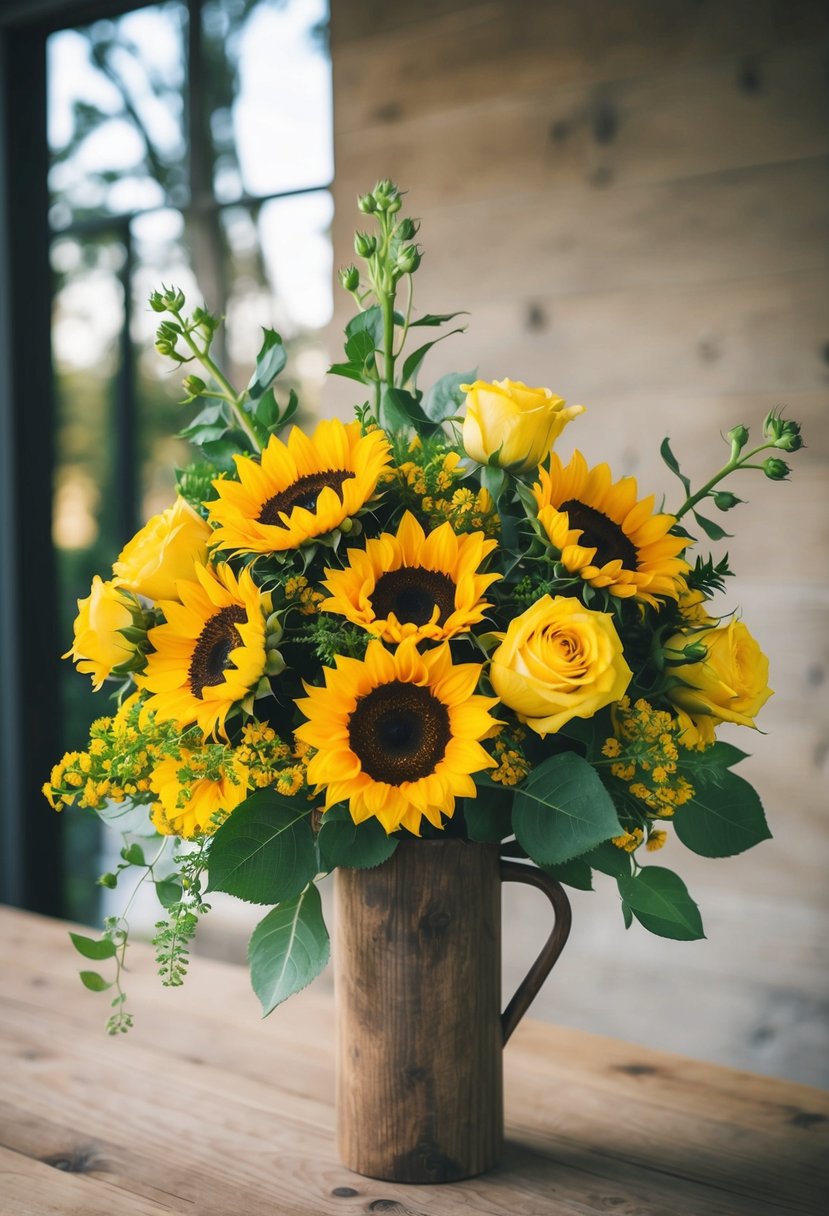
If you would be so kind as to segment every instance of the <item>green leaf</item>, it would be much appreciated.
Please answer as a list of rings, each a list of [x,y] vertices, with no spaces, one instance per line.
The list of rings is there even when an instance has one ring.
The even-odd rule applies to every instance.
[[[402,376],[403,383],[416,383],[417,375],[428,351],[435,345],[453,335],[465,332],[464,328],[457,328],[423,345],[412,352],[404,362]]]
[[[170,879],[165,879],[155,883],[156,894],[162,906],[167,910],[180,902],[182,893],[182,886],[177,882]]]
[[[357,381],[361,383],[369,383],[369,379],[366,375],[363,367],[349,363],[337,363],[329,366],[327,370],[327,374],[332,375],[337,375]]]
[[[288,403],[281,417],[278,421],[278,427],[283,427],[292,419],[297,412],[299,407],[299,400],[296,392],[292,388],[289,393]]]
[[[405,431],[413,427],[424,434],[433,433],[438,426],[426,416],[416,395],[404,390],[383,385],[381,389],[380,404],[380,425],[391,432]]]
[[[640,870],[637,874],[618,880],[619,893],[623,901],[643,927],[656,935],[677,940],[696,940],[705,936],[698,908],[678,875],[662,867],[650,866]]]
[[[621,908],[625,927],[628,931],[631,927],[633,922],[633,914],[628,904],[623,900],[621,903]]]
[[[187,426],[178,433],[178,437],[188,439],[198,445],[208,441],[221,438],[228,428],[230,422],[227,405],[223,402],[215,402],[204,407]]]
[[[476,781],[477,795],[474,799],[468,798],[463,801],[464,818],[469,839],[480,842],[497,842],[512,834],[511,813],[514,795],[513,789],[494,784],[486,784],[479,775]]]
[[[754,788],[737,774],[725,770],[718,779],[707,784],[697,783],[694,799],[677,808],[672,821],[678,838],[693,852],[706,857],[726,857],[741,853],[771,836],[760,799]]]
[[[453,320],[459,316],[470,314],[463,310],[450,314],[425,314],[424,316],[410,322],[410,328],[423,327],[436,327]]]
[[[365,821],[359,825],[355,824],[347,810],[335,808],[324,814],[320,831],[317,838],[321,861],[325,869],[332,870],[339,866],[354,868],[372,868],[378,866],[393,854],[398,844],[398,838],[387,834],[378,820],[373,818]]]
[[[613,802],[593,767],[574,752],[566,752],[550,758],[534,769],[524,785],[516,791],[512,820],[516,836],[531,858],[539,864],[559,864],[579,856],[604,841],[622,832]]]
[[[235,472],[234,455],[250,453],[250,442],[240,429],[230,429],[223,438],[208,442],[204,442],[199,445],[206,459],[220,471],[231,473]]]
[[[496,505],[500,498],[506,484],[507,479],[507,475],[505,471],[497,467],[492,467],[486,466],[481,468],[481,485],[488,491]]]
[[[100,961],[116,956],[116,945],[108,939],[95,940],[88,937],[70,932],[69,936],[76,950],[85,958],[96,961]]]
[[[580,859],[592,868],[613,878],[619,879],[630,875],[632,867],[632,860],[631,855],[608,840],[583,855]]]
[[[255,369],[248,386],[248,393],[251,398],[255,399],[259,397],[269,388],[273,381],[283,369],[287,360],[287,354],[280,335],[272,329],[263,328],[263,343],[257,356]]]
[[[350,336],[345,345],[345,352],[350,364],[365,369],[373,361],[376,347],[373,339],[370,333],[363,329]]]
[[[106,990],[112,986],[112,981],[106,981],[98,972],[84,970],[79,973],[81,981],[88,990],[95,992],[101,992]]]
[[[280,421],[280,409],[273,388],[269,387],[257,400],[248,403],[255,406],[252,412],[255,419],[264,429],[269,430]]]
[[[432,422],[441,423],[451,416],[458,414],[466,397],[459,385],[474,382],[477,372],[477,368],[465,373],[449,373],[441,377],[426,392],[421,403],[423,411]]]
[[[127,864],[137,866],[146,866],[146,860],[143,850],[139,844],[132,843],[121,850],[121,857]]]
[[[252,986],[262,1005],[263,1016],[267,1016],[278,1005],[307,986],[326,967],[330,952],[329,938],[322,915],[319,892],[312,883],[294,899],[284,902],[267,914],[254,930],[249,943],[249,958]]]
[[[539,867],[559,882],[581,890],[593,890],[591,867],[583,859],[577,858],[558,865],[543,865]]]
[[[717,541],[734,535],[729,533],[718,524],[702,516],[694,509],[693,514],[696,521],[708,537],[712,540]]]
[[[382,309],[376,305],[358,314],[349,321],[345,329],[347,340],[360,332],[365,331],[371,336],[374,349],[382,347],[384,325]],[[404,318],[400,313],[394,312],[394,324],[401,327],[404,323]]]
[[[252,903],[273,904],[292,899],[304,889],[317,873],[316,854],[310,823],[310,807],[305,799],[283,797],[271,788],[256,792],[239,805],[218,829],[210,845],[208,890],[225,892]]]
[[[681,481],[686,491],[686,494],[690,494],[690,480],[682,473],[678,462],[672,451],[668,436],[663,441],[660,447],[660,453],[664,462],[667,466]]]

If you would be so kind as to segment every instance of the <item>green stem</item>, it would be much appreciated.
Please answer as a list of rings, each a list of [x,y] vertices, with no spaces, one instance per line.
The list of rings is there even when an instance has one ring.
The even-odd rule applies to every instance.
[[[741,460],[734,455],[724,467],[704,484],[702,488],[694,494],[688,497],[683,505],[675,515],[677,521],[710,493],[713,488],[722,480],[736,470],[746,467],[763,467],[761,466],[751,466],[746,463],[754,456],[770,447],[774,447],[773,443],[765,443],[748,452]]]
[[[193,354],[223,391],[221,395],[227,401],[240,428],[246,436],[254,452],[261,453],[261,445],[241,406],[242,397],[237,395],[233,387],[217,365],[209,355],[207,346],[203,349],[197,344],[188,331],[187,325],[179,312],[172,312],[182,329],[182,337]]]
[[[402,329],[401,338],[397,353],[397,356],[401,355],[406,341],[410,326],[413,302],[413,283],[412,274],[406,275],[407,291],[407,306],[404,324]]]

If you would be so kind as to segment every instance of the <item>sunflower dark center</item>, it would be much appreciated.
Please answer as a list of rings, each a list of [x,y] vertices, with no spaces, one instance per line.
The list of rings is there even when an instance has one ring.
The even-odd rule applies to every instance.
[[[349,725],[350,747],[360,760],[363,769],[373,780],[395,785],[418,780],[434,772],[436,766],[443,757],[451,735],[449,716],[446,706],[426,688],[394,680],[373,690],[360,700],[351,715]]]
[[[571,529],[579,529],[583,533],[578,543],[583,546],[597,549],[593,564],[601,566],[610,561],[621,560],[624,567],[630,570],[637,570],[638,550],[624,532],[620,525],[598,510],[574,499],[563,502],[557,510],[567,513]]]
[[[393,612],[400,624],[411,623],[419,626],[431,621],[434,609],[438,608],[438,624],[442,624],[454,610],[456,586],[452,579],[444,573],[417,567],[404,567],[380,575],[370,598],[372,608],[377,619],[385,619]]]
[[[316,511],[320,492],[327,487],[332,489],[342,498],[341,487],[345,481],[356,476],[353,472],[345,470],[326,470],[300,477],[285,489],[272,496],[263,504],[258,518],[259,522],[270,525],[285,526],[280,518],[280,512],[288,514],[296,507],[302,507],[312,512]]]
[[[246,610],[240,605],[230,605],[208,619],[203,627],[193,652],[188,673],[191,693],[202,700],[204,687],[221,684],[226,669],[230,666],[229,653],[241,644],[242,639],[235,625],[246,621]]]

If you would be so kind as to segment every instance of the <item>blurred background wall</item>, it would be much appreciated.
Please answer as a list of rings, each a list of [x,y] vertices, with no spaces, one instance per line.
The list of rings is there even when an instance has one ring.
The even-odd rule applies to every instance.
[[[153,352],[148,290],[172,279],[228,317],[225,357],[238,380],[257,349],[260,325],[275,325],[289,340],[291,381],[303,397],[303,420],[355,404],[345,381],[324,382],[324,367],[337,357],[350,299],[333,286],[335,268],[351,261],[356,197],[384,175],[396,178],[423,227],[417,301],[424,311],[470,310],[468,333],[437,348],[427,365],[432,376],[458,368],[540,384],[589,407],[559,445],[564,456],[575,446],[676,505],[679,487],[657,455],[666,434],[696,485],[728,457],[719,433],[740,422],[759,430],[766,411],[780,405],[803,424],[807,448],[794,457],[791,484],[746,474],[732,488],[749,502],[718,520],[737,537],[726,544],[738,577],[728,596],[770,656],[775,696],[762,713],[768,737],[737,731],[730,737],[753,754],[743,767],[762,795],[776,839],[737,859],[703,862],[670,840],[664,862],[681,873],[701,907],[709,941],[675,944],[623,926],[613,883],[574,895],[574,937],[533,1011],[538,1016],[751,1069],[829,1085],[826,919],[827,816],[827,461],[829,457],[829,10],[817,0],[333,0],[297,0],[10,0],[0,8],[0,157],[16,170],[0,177],[0,343],[13,361],[0,363],[2,608],[3,894],[12,901],[93,921],[100,915],[90,882],[106,866],[94,821],[64,816],[64,843],[38,789],[60,747],[82,746],[89,722],[107,708],[58,655],[68,646],[75,601],[114,557],[134,526],[171,500],[173,463],[181,461],[179,384]],[[507,892],[505,988],[515,987],[545,935],[547,910],[540,897],[525,890]],[[260,911],[218,901],[200,936],[200,949],[238,959]],[[53,481],[54,494],[30,495],[33,476]],[[51,316],[52,361],[44,360]]]
[[[574,937],[534,1011],[545,1016],[758,1070],[829,1083],[826,962],[829,615],[829,275],[829,10],[823,3],[728,0],[584,0],[412,0],[404,5],[342,0],[333,6],[335,263],[350,262],[356,196],[385,174],[410,190],[409,210],[422,218],[423,265],[417,276],[417,301],[425,311],[471,310],[467,336],[450,340],[430,355],[432,373],[477,366],[480,377],[524,379],[589,407],[558,444],[563,455],[576,447],[678,506],[683,492],[657,455],[666,434],[696,486],[728,459],[720,433],[741,422],[759,433],[766,411],[780,405],[803,424],[808,447],[793,459],[793,480],[780,485],[748,472],[732,488],[749,502],[717,520],[736,537],[711,548],[730,552],[737,577],[727,591],[727,608],[738,608],[770,658],[774,697],[761,714],[767,737],[736,729],[730,739],[753,754],[742,769],[762,795],[775,839],[738,858],[711,862],[694,858],[674,839],[659,858],[682,873],[701,907],[709,941],[680,946],[622,929],[611,883],[594,893],[574,892]],[[516,929],[506,966],[515,980],[530,961],[547,913],[540,898],[524,892],[507,896]],[[335,295],[335,332],[349,317],[349,299]]]

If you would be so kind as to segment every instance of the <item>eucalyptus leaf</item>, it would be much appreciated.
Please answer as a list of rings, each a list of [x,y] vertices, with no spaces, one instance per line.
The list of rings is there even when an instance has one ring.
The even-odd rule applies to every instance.
[[[282,796],[272,788],[255,792],[239,805],[217,830],[210,845],[208,890],[225,892],[252,903],[273,904],[291,899],[300,893],[317,873],[316,852],[310,824],[310,808],[306,800]]]
[[[574,752],[565,752],[547,759],[534,769],[524,784],[516,791],[512,820],[515,835],[532,859],[539,864],[560,864],[580,855],[612,837],[622,833],[613,802],[593,767]]]
[[[311,884],[292,900],[284,901],[265,916],[253,931],[248,950],[252,986],[261,1003],[264,1017],[291,996],[305,988],[326,966],[330,953],[329,937],[323,920],[319,891]]]
[[[649,866],[630,876],[618,880],[619,893],[623,901],[643,927],[657,935],[676,940],[697,940],[705,936],[699,911],[679,876],[666,868]]]

